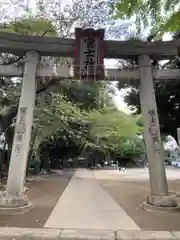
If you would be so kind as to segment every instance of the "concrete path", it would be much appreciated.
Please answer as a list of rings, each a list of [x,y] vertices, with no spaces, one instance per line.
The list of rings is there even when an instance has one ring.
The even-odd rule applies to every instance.
[[[130,230],[140,230],[139,226],[128,216],[125,212],[113,199],[100,185],[98,181],[94,176],[93,171],[89,170],[79,169],[75,173],[72,179],[65,190],[44,226],[48,228],[63,228],[80,229],[115,230],[119,229]]]

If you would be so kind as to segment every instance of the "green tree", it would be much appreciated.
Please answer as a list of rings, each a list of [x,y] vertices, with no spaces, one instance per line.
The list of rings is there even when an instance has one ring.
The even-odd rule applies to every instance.
[[[57,37],[58,35],[52,23],[48,20],[44,20],[36,17],[32,15],[28,15],[26,18],[15,20],[17,21],[11,21],[10,23],[6,24],[1,24],[0,29],[1,32],[9,32],[23,35],[34,36],[40,36]]]
[[[12,81],[12,79],[8,79],[1,78],[1,89],[2,95],[0,103],[0,130],[5,133],[8,143],[9,148],[8,149],[10,154],[13,136],[14,122],[17,112],[18,107],[18,103],[21,87],[21,79],[15,80],[17,81]],[[22,34],[31,35],[38,35],[40,32],[40,35],[55,35],[55,31],[51,23],[47,21],[42,21],[44,20],[29,18],[31,19],[24,19],[21,21],[10,22],[9,24],[1,26],[1,30],[10,32],[14,32]],[[7,65],[21,61],[25,61],[23,56],[17,57],[11,54],[1,53],[0,60],[2,65]],[[46,87],[39,82],[38,84],[37,93],[39,93],[43,91],[47,88],[49,83],[46,86]]]
[[[180,99],[180,95],[178,90],[180,86],[180,82],[177,80],[170,80],[164,81],[158,80],[154,80],[155,93],[156,97],[157,104],[159,116],[161,132],[164,135],[170,135],[174,137],[177,141],[177,129],[179,126],[180,113],[179,110]],[[141,112],[140,102],[139,97],[139,88],[138,84],[134,84],[134,86],[130,86],[127,82],[123,85],[122,82],[118,84],[119,89],[124,88],[124,87],[128,89],[127,91],[127,95],[125,96],[125,100],[128,105],[135,113],[140,114]],[[164,65],[163,68],[167,68],[169,69],[173,68],[180,69],[180,60],[179,55]],[[179,33],[174,34],[174,39],[179,39],[180,35]]]
[[[156,32],[175,32],[179,30],[180,22],[180,5],[179,0],[117,0],[119,1],[112,5],[115,19],[132,19],[132,22],[135,18],[136,25],[138,29],[139,30],[143,31],[143,28],[149,27]]]
[[[35,118],[34,123],[39,132],[38,136],[39,142],[38,144],[45,138],[52,135],[56,133],[57,129],[58,131],[60,130],[64,131],[76,141],[81,137],[79,136],[83,137],[83,133],[80,131],[83,131],[83,124],[85,124],[85,113],[82,112],[76,105],[71,102],[64,96],[60,94],[53,94],[53,100],[51,105],[42,108],[40,107],[36,107],[35,112]],[[82,125],[82,129],[77,127]],[[77,128],[77,131],[74,126],[75,124]]]
[[[142,125],[141,128],[137,125],[137,120],[133,116],[129,116],[121,112],[116,109],[111,107],[103,106],[103,108],[94,109],[90,111],[86,108],[81,108],[76,105],[70,101],[68,102],[66,97],[59,94],[55,94],[52,106],[44,108],[36,108],[36,116],[35,125],[38,127],[39,133],[37,137],[38,141],[36,141],[36,149],[48,136],[51,143],[52,141],[56,144],[63,139],[68,145],[69,140],[72,142],[76,142],[78,146],[83,145],[85,149],[90,147],[93,151],[99,150],[105,153],[109,151],[116,151],[117,146],[119,146],[119,141],[123,141],[135,139],[137,134],[142,134]],[[40,133],[40,128],[42,133]]]
[[[62,153],[62,144],[65,148],[69,147],[68,153],[73,146],[77,148],[75,150],[85,143],[86,139],[86,134],[87,130],[85,122],[85,114],[74,104],[69,101],[66,97],[59,93],[54,93],[51,105],[47,106],[48,105],[38,106],[35,109],[35,117],[33,127],[33,133],[31,139],[31,149],[33,153],[38,154],[42,153],[43,148],[43,155],[46,156],[42,159],[43,161],[43,166],[49,169],[50,154],[48,154],[51,148],[56,146],[60,144],[61,150],[59,157],[65,156],[63,151]],[[71,146],[68,145],[71,144]]]
[[[50,36],[56,36],[58,30],[58,35],[60,35],[60,29],[64,32],[69,32],[75,20],[82,24],[85,19],[80,14],[81,2],[79,2],[78,12],[75,18],[71,19],[73,21],[68,22],[69,18],[65,18],[69,10],[66,8],[67,11],[61,11],[58,16],[54,11],[53,19],[49,18],[52,12],[52,7],[50,12],[45,11],[47,15],[43,17],[39,15],[40,10],[37,15],[33,15],[25,12],[22,16],[17,19],[9,19],[7,14],[4,12],[5,25],[4,22],[1,26],[1,31],[5,31],[12,32],[29,35]],[[13,129],[8,127],[12,125],[12,123],[16,116],[18,107],[18,102],[19,92],[21,85],[21,80],[20,78],[18,84],[11,81],[12,80],[1,78],[1,86],[3,94],[1,99],[0,116],[0,128],[1,132],[5,132],[9,142],[9,147],[12,143]],[[43,82],[38,82],[37,94],[41,93],[46,90],[53,85],[61,85],[62,88],[66,88],[67,93],[70,85],[64,83],[60,84],[59,81],[51,81]],[[0,57],[0,61],[2,65],[8,65],[14,63],[19,63],[20,59],[24,63],[24,59],[22,56],[18,57],[11,54],[2,53]],[[55,64],[59,63],[61,59],[56,59],[52,62]],[[45,59],[41,59],[49,62],[53,59],[47,58]],[[97,21],[102,18],[100,16],[97,20],[97,14],[95,17]],[[57,20],[60,15],[62,21]],[[89,96],[89,104],[92,100]],[[92,21],[93,17],[88,19]],[[92,7],[96,8],[96,5],[92,6]],[[57,11],[57,7],[53,9]],[[57,24],[61,24],[59,28]],[[71,87],[71,89],[75,89],[75,87]],[[88,24],[87,20],[85,24]],[[92,102],[94,102],[97,100],[93,100]],[[69,11],[73,12],[71,9]],[[78,96],[78,94],[75,95]]]
[[[37,4],[37,15],[32,15],[25,12],[23,14],[18,20],[14,19],[8,19],[6,12],[4,14],[6,21],[1,28],[1,30],[10,31],[23,34],[38,35],[42,36],[46,35],[49,36],[56,35],[57,31],[59,36],[64,37],[71,36],[72,30],[72,26],[95,26],[99,23],[103,24],[107,19],[108,14],[106,14],[108,10],[106,6],[106,12],[98,16],[97,9],[103,9],[103,2],[100,1],[92,3],[80,0],[75,2],[71,5],[66,5],[62,10],[61,6],[60,1],[39,1]],[[0,127],[3,131],[11,124],[12,120],[16,115],[17,111],[17,107],[16,103],[11,103],[4,105],[4,98],[3,103],[1,108],[3,112],[0,112]],[[17,62],[23,57],[19,57],[13,56],[9,53],[8,55],[3,53],[0,59],[1,64],[9,64]],[[42,84],[38,83],[39,87],[37,90],[37,94],[45,90],[50,86],[59,84],[59,81],[49,81]],[[66,87],[67,90],[69,88],[68,84],[63,84],[62,88]],[[92,13],[91,17],[87,18],[87,13]],[[60,62],[60,59],[55,59],[58,61],[52,63],[56,64]],[[51,61],[52,58],[46,58],[46,61]],[[21,2],[17,0],[17,5]],[[97,103],[97,99],[92,101]],[[15,84],[14,92],[16,87]],[[76,93],[76,98],[78,95]],[[1,81],[4,82],[4,79]],[[12,82],[9,83],[12,85]]]
[[[95,127],[95,119],[99,118],[96,124],[103,125],[103,117],[107,118],[109,115],[105,112],[100,115],[96,114],[98,117],[90,119],[90,115],[95,109],[99,109],[112,104],[109,94],[112,91],[108,84],[102,83],[84,83],[79,81],[67,83],[66,81],[57,81],[51,80],[46,82],[38,81],[37,94],[45,95],[44,91],[55,93],[52,106],[47,106],[43,109],[37,106],[35,123],[33,127],[32,147],[36,149],[45,139],[60,135],[61,139],[70,139],[88,145],[101,145],[105,143],[97,143],[97,136],[89,140],[89,132],[98,127]],[[65,6],[64,10],[60,10],[59,1],[52,2],[48,1],[42,1],[38,3],[37,15],[25,14],[20,18],[6,22],[6,24],[1,25],[1,30],[6,31],[29,35],[50,36],[56,36],[67,37],[72,36],[72,26],[93,27],[101,26],[109,21],[109,8],[103,9],[107,5],[102,1],[94,2],[78,0],[71,5]],[[21,85],[21,78],[15,82],[10,79],[1,79],[2,83],[1,86],[3,95],[1,100],[0,119],[0,129],[5,132],[8,140],[9,150],[11,151],[14,122],[16,118],[18,102]],[[101,129],[102,136],[112,139],[117,129],[117,117],[121,117],[120,115],[116,116],[116,121],[114,112],[111,119],[106,126],[111,134],[105,134],[105,130]],[[10,63],[24,64],[24,59],[22,56],[18,57],[8,54],[3,53],[1,57],[1,64],[12,64]],[[55,64],[65,63],[64,59],[58,58],[48,58],[42,58],[42,61],[51,62],[52,66]],[[99,16],[99,10],[104,11]],[[70,64],[72,59],[67,59]],[[112,34],[113,25],[110,31]],[[83,120],[85,114],[85,124]],[[48,131],[43,131],[46,127]],[[123,124],[118,127],[124,127]],[[121,136],[126,133],[121,134]]]
[[[111,98],[110,93],[113,93],[112,87],[107,84],[109,83],[97,82],[87,82],[74,80],[67,84],[66,83],[62,84],[61,85],[60,89],[57,90],[60,91],[72,102],[82,109],[90,110],[92,109],[96,109],[102,107],[102,104],[107,104],[107,105],[111,104]]]
[[[108,150],[114,149],[117,143],[120,139],[129,139],[135,136],[139,133],[139,129],[134,118],[130,116],[129,116],[122,112],[117,110],[118,109],[106,108],[108,107],[98,110],[91,111],[93,112],[88,113],[88,116],[87,121],[89,122],[90,128],[90,137],[94,142],[96,144],[101,148],[104,149],[110,149]]]
[[[116,155],[120,155],[119,156],[131,159],[138,157],[139,157],[145,153],[145,146],[143,140],[136,136],[134,138],[128,139],[120,139],[115,148],[115,151]]]

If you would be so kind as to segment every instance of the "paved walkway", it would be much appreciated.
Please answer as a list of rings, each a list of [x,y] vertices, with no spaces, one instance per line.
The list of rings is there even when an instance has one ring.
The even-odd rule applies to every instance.
[[[139,226],[138,226],[113,199],[100,185],[98,181],[94,176],[93,171],[83,170],[85,169],[78,169],[75,173],[72,179],[65,190],[47,221],[44,227],[51,228],[60,228],[83,229],[90,229],[113,230],[117,229],[132,230],[140,230]]]

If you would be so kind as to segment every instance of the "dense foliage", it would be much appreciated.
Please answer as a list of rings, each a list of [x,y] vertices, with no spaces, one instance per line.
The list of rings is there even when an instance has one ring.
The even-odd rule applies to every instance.
[[[151,31],[155,33],[160,32],[160,33],[169,32],[175,32],[179,30],[180,22],[180,5],[179,0],[119,0],[111,5],[114,13],[114,17],[117,19],[128,19],[135,20],[136,25],[139,32],[143,32],[143,29],[149,27]]]
[[[159,116],[160,122],[161,133],[164,135],[170,135],[177,139],[177,128],[179,127],[180,111],[179,113],[180,97],[179,90],[178,90],[180,86],[180,82],[176,80],[168,80],[166,81],[156,80],[154,81],[155,93],[156,97]],[[118,84],[119,88],[120,89],[125,87],[127,89],[127,93],[125,97],[125,100],[129,107],[133,110],[135,110],[135,113],[140,114],[141,110],[139,96],[139,88],[138,84],[134,85],[133,87],[127,84],[122,84],[122,82]],[[176,69],[180,69],[180,59],[178,55],[177,57],[169,61],[164,65],[158,67],[172,69],[170,68]],[[180,35],[179,33],[175,33],[173,37],[175,39],[179,39]],[[133,63],[131,66],[135,65]]]
[[[49,159],[53,161],[53,158],[64,159],[73,158],[84,153],[86,158],[90,153],[99,151],[105,155],[114,154],[126,155],[131,158],[144,152],[144,148],[143,142],[139,139],[137,141],[137,135],[142,132],[142,128],[137,125],[136,117],[128,116],[115,108],[112,100],[113,90],[111,84],[103,82],[99,83],[93,82],[71,81],[60,81],[52,79],[38,79],[34,122],[32,132],[30,150],[30,155],[43,155],[42,159],[44,167],[49,168]],[[36,14],[30,12],[28,9],[15,19],[9,19],[6,14],[0,27],[1,31],[5,31],[28,35],[69,37],[73,35],[72,26],[93,27],[99,27],[109,23],[111,27],[106,32],[106,37],[114,32],[114,37],[119,33],[116,27],[110,19],[110,10],[107,3],[103,1],[89,1],[77,0],[71,5],[65,5],[63,12],[60,5],[60,1],[42,1],[38,0]],[[10,155],[12,145],[13,135],[22,81],[21,78],[15,80],[11,79],[3,78],[1,86],[2,95],[0,105],[0,127],[1,133],[4,133],[8,146],[8,150]],[[26,57],[2,53],[0,59],[1,65],[17,64],[24,64]],[[73,61],[70,59],[47,57],[40,60],[52,66],[62,64],[69,64]],[[119,31],[123,33],[124,29],[119,26]]]

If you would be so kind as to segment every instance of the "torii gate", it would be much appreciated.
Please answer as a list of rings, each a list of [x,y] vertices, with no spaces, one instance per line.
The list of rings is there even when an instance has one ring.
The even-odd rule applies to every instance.
[[[0,213],[8,212],[25,212],[30,208],[30,204],[23,192],[24,188],[24,183],[32,124],[33,122],[33,112],[35,100],[36,81],[36,77],[49,77],[61,79],[73,79],[74,75],[72,71],[69,67],[59,67],[54,70],[49,67],[44,68],[40,63],[40,56],[51,56],[74,57],[74,46],[81,43],[77,40],[31,36],[23,36],[15,34],[0,32],[0,51],[11,53],[21,56],[25,54],[26,58],[25,66],[18,66],[14,65],[6,66],[0,66],[0,76],[6,76],[15,77],[23,76],[23,82],[16,123],[12,150],[9,171],[6,193],[0,197]],[[104,53],[103,57],[110,58],[138,59],[139,69],[122,71],[114,69],[106,69],[104,80],[119,80],[123,78],[130,79],[140,79],[140,99],[144,124],[145,141],[149,166],[151,193],[145,204],[160,207],[172,207],[172,209],[177,206],[175,199],[168,195],[168,189],[163,157],[163,151],[159,127],[159,123],[155,96],[154,91],[153,78],[162,80],[171,79],[180,79],[180,71],[176,70],[161,70],[153,69],[151,65],[151,60],[160,60],[172,58],[180,53],[180,41],[176,41],[147,43],[139,41],[102,41],[103,45]],[[98,46],[96,46],[96,58],[98,54]]]

